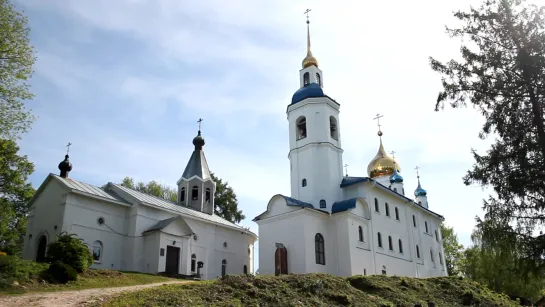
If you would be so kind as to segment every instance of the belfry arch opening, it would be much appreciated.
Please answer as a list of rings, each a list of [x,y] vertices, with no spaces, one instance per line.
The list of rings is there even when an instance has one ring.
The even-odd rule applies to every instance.
[[[307,137],[306,117],[302,116],[296,120],[296,132],[297,140],[299,140]]]
[[[321,79],[321,77],[319,73],[316,73],[316,81],[318,85],[322,86]]]
[[[303,86],[305,86],[309,84],[310,82],[310,77],[309,72],[306,72],[303,76]]]
[[[330,130],[330,135],[334,140],[338,140],[338,134],[337,121],[335,117],[334,116],[330,116],[329,120]]]

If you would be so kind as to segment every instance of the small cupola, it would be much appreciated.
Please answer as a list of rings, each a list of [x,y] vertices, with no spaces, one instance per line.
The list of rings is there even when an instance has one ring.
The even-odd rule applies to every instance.
[[[69,147],[73,144],[69,143],[68,142],[67,149],[67,154],[65,155],[65,159],[59,163],[58,167],[60,171],[60,176],[64,178],[68,178],[68,175],[69,173],[72,169],[72,165],[70,161],[69,160]]]
[[[417,177],[418,183],[417,187],[414,192],[415,198],[416,196],[416,201],[419,205],[423,207],[428,208],[427,191],[421,187],[419,172],[419,168],[418,166],[415,168],[417,172]]]

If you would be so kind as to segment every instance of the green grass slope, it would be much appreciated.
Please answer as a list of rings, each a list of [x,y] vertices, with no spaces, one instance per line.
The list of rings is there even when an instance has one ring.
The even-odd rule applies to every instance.
[[[421,279],[402,277],[370,276],[357,276],[346,278],[332,276],[325,274],[310,274],[306,275],[264,276],[228,276],[223,279],[183,285],[170,285],[121,295],[110,299],[102,306],[266,306],[413,306],[418,303],[426,307],[428,302],[434,302],[436,306],[478,306],[482,307],[511,306],[520,306],[507,297],[493,292],[482,286],[469,280],[452,277]]]

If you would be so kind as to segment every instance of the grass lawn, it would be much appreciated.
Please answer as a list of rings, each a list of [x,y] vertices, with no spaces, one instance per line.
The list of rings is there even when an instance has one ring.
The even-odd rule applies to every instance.
[[[223,279],[190,284],[170,285],[123,294],[110,299],[101,306],[317,306],[414,306],[417,302],[426,307],[428,302],[434,302],[436,306],[448,306],[513,307],[519,305],[505,296],[495,293],[475,282],[455,277],[447,277],[420,279],[403,277],[369,276],[337,277],[325,274],[308,274],[306,275],[262,276],[228,276]]]
[[[63,291],[111,287],[128,286],[169,281],[174,279],[156,275],[130,272],[123,272],[107,270],[87,270],[86,272],[78,276],[78,280],[64,284],[50,284],[40,280],[38,277],[33,277],[23,281],[19,282],[19,286],[10,286],[0,290],[0,295],[18,294],[30,292],[40,292]]]

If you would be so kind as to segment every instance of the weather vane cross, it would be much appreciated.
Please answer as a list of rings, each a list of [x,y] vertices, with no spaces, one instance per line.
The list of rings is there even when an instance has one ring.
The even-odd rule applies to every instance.
[[[346,176],[348,176],[347,167],[350,165],[346,164],[344,165]]]
[[[202,118],[198,118],[200,119],[196,122],[198,122],[199,130],[200,132],[201,128],[201,124],[203,120]]]
[[[68,156],[70,146],[73,144],[69,142],[66,146],[67,148],[67,154]]]
[[[307,23],[309,23],[309,14],[311,10],[312,9],[309,9],[307,8],[304,13],[305,14],[307,19]]]

